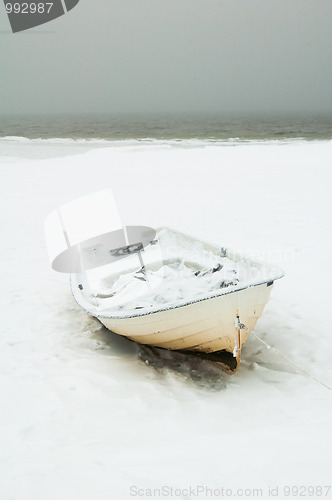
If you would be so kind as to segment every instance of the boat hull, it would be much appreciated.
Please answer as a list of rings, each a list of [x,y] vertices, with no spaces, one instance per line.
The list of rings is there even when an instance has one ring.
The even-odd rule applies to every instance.
[[[217,354],[220,358],[220,363],[227,372],[234,372],[239,366],[241,347],[246,342],[248,334],[242,331],[240,333],[239,353],[236,357],[236,364],[232,363],[229,354],[233,357],[233,353],[238,341],[238,331],[236,327],[236,319],[238,315],[241,322],[245,323],[249,329],[253,329],[257,321],[262,314],[273,287],[266,283],[264,283],[231,293],[206,299],[182,306],[144,315],[123,318],[99,317],[100,321],[111,331],[124,336],[138,343],[171,350],[175,350],[200,355],[218,362],[218,357],[205,355]]]

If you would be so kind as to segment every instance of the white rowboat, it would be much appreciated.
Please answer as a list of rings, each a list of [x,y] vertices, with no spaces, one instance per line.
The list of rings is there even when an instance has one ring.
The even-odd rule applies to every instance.
[[[247,270],[239,281],[212,290],[201,288],[195,292],[163,302],[147,304],[141,289],[135,299],[120,305],[115,301],[116,293],[108,293],[122,274],[130,274],[137,278],[137,254],[117,262],[82,273],[71,274],[71,289],[77,303],[89,314],[97,318],[108,329],[133,341],[151,346],[193,354],[215,361],[228,373],[234,373],[239,365],[242,345],[246,342],[248,334],[239,330],[237,323],[240,319],[251,331],[260,317],[269,298],[275,280],[281,278],[284,273],[278,268],[247,259],[224,248],[199,241],[193,237],[165,228],[157,230],[157,238],[143,250],[145,269],[152,270],[160,268],[160,261],[169,263],[183,261],[198,275],[194,279],[199,280],[201,276],[215,272],[206,267],[206,256],[209,255],[221,262],[232,261],[236,269]],[[154,290],[146,275],[145,290],[152,298]],[[190,263],[187,259],[190,251]],[[175,291],[178,285],[174,282]]]

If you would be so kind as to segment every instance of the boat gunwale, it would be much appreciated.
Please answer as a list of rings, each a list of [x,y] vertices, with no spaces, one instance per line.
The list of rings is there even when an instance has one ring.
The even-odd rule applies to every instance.
[[[113,314],[99,313],[86,308],[79,301],[75,295],[72,288],[72,293],[76,302],[85,312],[98,318],[119,319],[126,319],[149,315],[166,311],[179,308],[188,306],[196,303],[201,302],[244,290],[272,282],[271,284],[276,280],[281,278],[285,275],[283,274],[273,278],[269,279],[259,282],[248,285],[241,288],[225,291],[209,296],[206,296],[180,303],[167,306],[167,305],[159,309],[155,309],[148,311],[137,311],[136,313],[130,314],[117,315]]]

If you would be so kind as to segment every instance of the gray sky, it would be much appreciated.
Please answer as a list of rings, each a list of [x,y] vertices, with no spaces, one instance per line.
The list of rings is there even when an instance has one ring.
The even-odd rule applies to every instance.
[[[191,111],[223,111],[227,112],[270,111],[332,112],[332,0],[80,0],[79,4],[63,17],[30,31],[12,35],[4,7],[0,3],[0,114],[26,112],[108,112]]]

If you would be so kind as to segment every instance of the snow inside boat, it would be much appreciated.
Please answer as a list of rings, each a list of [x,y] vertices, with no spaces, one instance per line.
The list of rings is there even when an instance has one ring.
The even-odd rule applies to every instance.
[[[107,190],[97,197],[89,196],[63,206],[49,216],[46,226],[47,237],[52,266],[55,270],[71,273],[71,287],[74,298],[85,312],[95,317],[111,331],[138,343],[160,348],[179,351],[215,361],[228,373],[234,373],[239,365],[242,346],[249,335],[238,327],[240,320],[252,331],[269,298],[274,282],[284,275],[279,268],[253,261],[222,247],[203,242],[192,237],[168,228],[153,229],[143,226],[122,226],[112,197]],[[91,200],[97,215],[93,216],[90,209],[82,218],[82,205],[91,207]],[[110,228],[109,216],[102,228],[100,213],[113,214]],[[93,229],[87,230],[87,221],[92,221]]]

